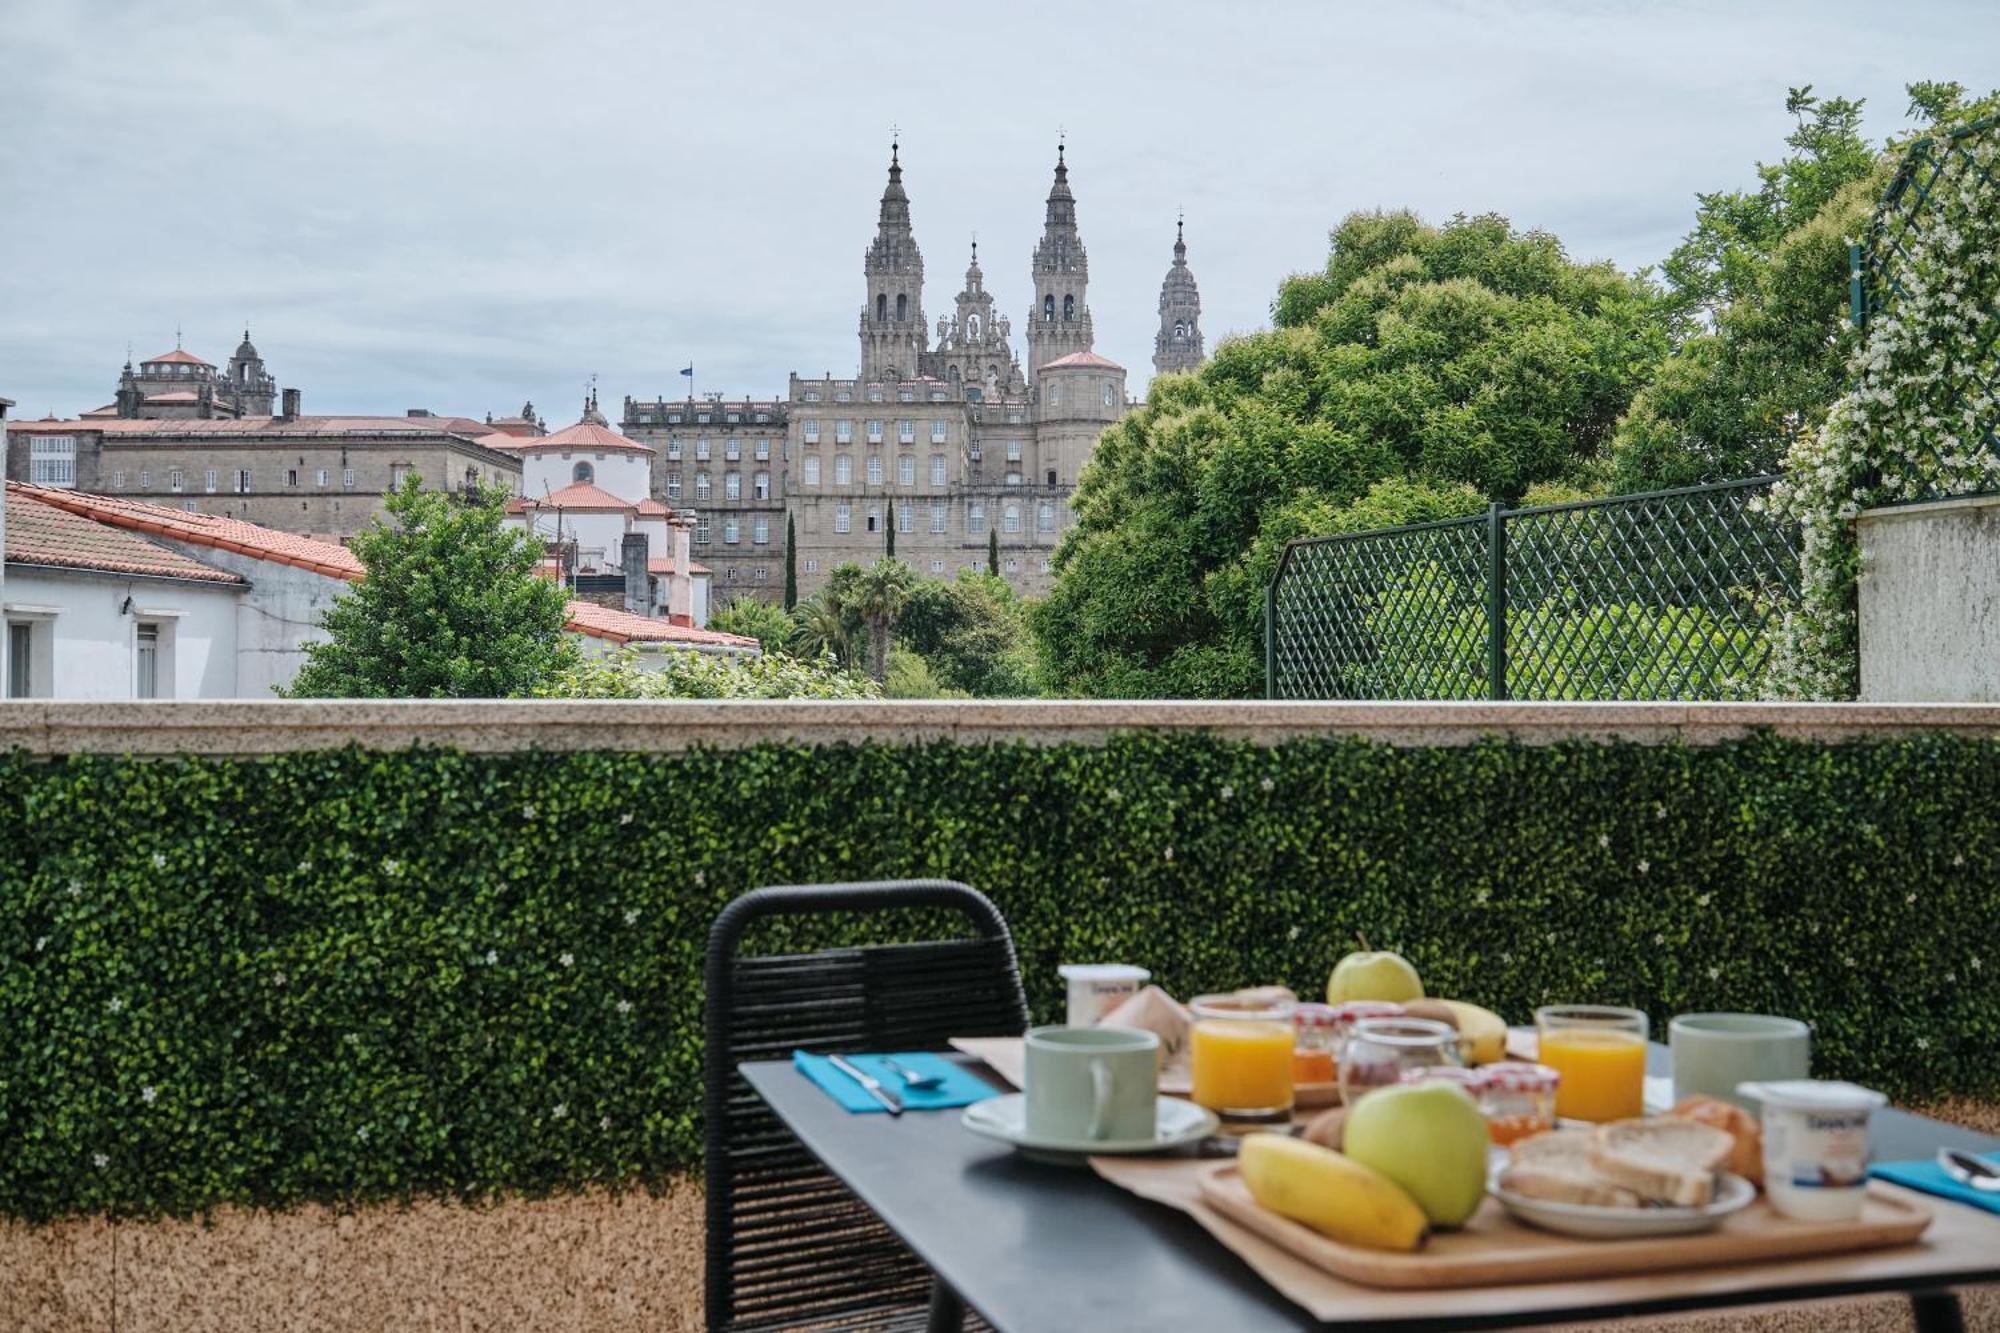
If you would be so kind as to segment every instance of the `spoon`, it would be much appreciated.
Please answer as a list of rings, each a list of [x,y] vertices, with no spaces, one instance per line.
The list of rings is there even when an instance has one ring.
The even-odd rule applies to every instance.
[[[928,1090],[940,1086],[944,1080],[941,1075],[916,1073],[892,1058],[885,1057],[882,1062],[885,1067],[900,1077],[907,1088],[914,1090]]]
[[[2000,1192],[2000,1168],[1969,1153],[1941,1147],[1937,1154],[1937,1163],[1951,1178],[1980,1192]]]

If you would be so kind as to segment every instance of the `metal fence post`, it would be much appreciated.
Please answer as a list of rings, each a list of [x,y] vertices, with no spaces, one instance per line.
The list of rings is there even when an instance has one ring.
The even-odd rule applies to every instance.
[[[1504,511],[1499,503],[1491,503],[1487,518],[1488,572],[1488,639],[1489,699],[1502,701],[1508,697],[1507,674],[1507,588],[1506,535]]]
[[[1264,647],[1267,699],[1279,699],[1277,672],[1276,618],[1276,598],[1278,577],[1283,573],[1282,561],[1279,572],[1266,587],[1264,598]]]
[[[1864,247],[1857,241],[1849,246],[1850,274],[1850,285],[1849,289],[1851,322],[1856,329],[1865,329],[1867,317],[1864,275]]]

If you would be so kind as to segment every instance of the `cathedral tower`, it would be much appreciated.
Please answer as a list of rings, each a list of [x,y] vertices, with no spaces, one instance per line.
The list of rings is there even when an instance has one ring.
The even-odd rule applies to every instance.
[[[1196,282],[1186,262],[1186,249],[1181,222],[1177,220],[1173,262],[1164,279],[1159,300],[1160,324],[1153,361],[1155,371],[1160,374],[1189,371],[1198,367],[1203,358],[1203,342],[1199,324],[1200,300]]]
[[[1077,229],[1074,197],[1070,189],[1063,147],[1060,143],[1053,184],[1047,199],[1044,236],[1033,254],[1034,304],[1029,313],[1027,333],[1029,378],[1033,384],[1042,365],[1069,354],[1092,351],[1093,341],[1091,318],[1086,298],[1087,258]]]
[[[1010,345],[1010,323],[1006,316],[996,312],[992,295],[984,288],[975,239],[963,289],[957,296],[953,317],[939,317],[934,371],[953,384],[977,390],[977,396],[990,401],[1018,395],[1024,388],[1020,367]]]
[[[243,338],[229,364],[227,374],[228,390],[242,416],[270,416],[277,393],[275,379],[267,371],[246,327]]]
[[[927,349],[927,332],[921,301],[923,262],[912,232],[908,197],[902,185],[898,143],[893,143],[887,185],[881,199],[877,235],[865,255],[864,266],[867,288],[859,326],[861,356],[860,373],[863,380],[913,379],[919,375]]]

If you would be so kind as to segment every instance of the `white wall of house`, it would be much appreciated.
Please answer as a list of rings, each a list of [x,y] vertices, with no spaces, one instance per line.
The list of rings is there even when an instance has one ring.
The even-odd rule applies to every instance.
[[[354,586],[346,580],[271,561],[161,536],[148,536],[150,540],[207,564],[236,574],[251,582],[250,592],[239,600],[236,616],[236,697],[270,697],[275,686],[288,685],[305,663],[305,644],[327,638],[321,622],[338,595]]]
[[[536,500],[576,483],[578,463],[586,465],[590,473],[589,484],[636,505],[650,495],[651,473],[649,456],[635,453],[570,452],[523,453],[523,496]]]
[[[138,698],[139,626],[157,626],[157,697],[183,699],[236,697],[238,608],[246,593],[242,587],[92,573],[15,564],[6,571],[3,606],[10,639],[16,625],[27,625],[30,641],[29,697],[95,700]]]

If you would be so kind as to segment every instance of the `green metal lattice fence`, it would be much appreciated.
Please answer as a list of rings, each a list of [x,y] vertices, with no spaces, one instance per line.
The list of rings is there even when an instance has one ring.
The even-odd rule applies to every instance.
[[[1266,689],[1272,698],[1637,700],[1754,698],[1769,658],[1769,637],[1798,593],[1797,529],[1764,515],[1755,502],[1777,478],[1766,477],[1579,503],[1490,511],[1474,517],[1294,542],[1286,549],[1266,602]]]

